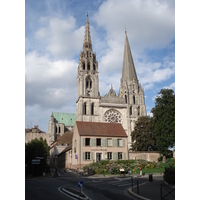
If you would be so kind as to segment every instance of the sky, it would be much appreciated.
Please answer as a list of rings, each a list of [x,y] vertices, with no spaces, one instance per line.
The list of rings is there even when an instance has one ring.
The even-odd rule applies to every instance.
[[[162,88],[169,88],[175,90],[175,4],[174,0],[127,0],[123,1],[119,0],[89,0],[85,1],[73,0],[42,0],[26,0],[25,3],[25,127],[30,128],[37,124],[43,132],[48,132],[48,123],[52,112],[72,113],[76,113],[77,87],[77,71],[79,59],[79,55],[83,48],[84,33],[87,13],[89,17],[89,23],[93,50],[96,54],[99,68],[99,87],[100,95],[103,96],[108,92],[112,84],[116,93],[119,93],[120,80],[122,73],[123,55],[125,39],[125,30],[126,30],[139,82],[144,90],[147,115],[151,115],[151,110],[155,105],[155,98]]]

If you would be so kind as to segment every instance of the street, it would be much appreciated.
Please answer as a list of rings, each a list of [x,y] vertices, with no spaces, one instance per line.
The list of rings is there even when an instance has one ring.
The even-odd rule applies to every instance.
[[[130,199],[135,199],[128,193],[127,189],[131,187],[131,181],[129,176],[124,177],[122,176],[118,178],[110,177],[112,178],[101,178],[81,177],[71,172],[66,172],[57,177],[45,177],[26,179],[25,184],[25,196],[26,200],[40,200],[47,199],[51,200],[55,199],[72,199],[72,198],[62,193],[59,189],[64,187],[68,188],[79,189],[77,184],[81,181],[83,182],[83,186],[82,190],[90,199],[95,200],[100,200],[104,199],[106,200],[111,199],[120,200],[125,199],[129,200]],[[140,184],[145,183],[146,179],[140,179]],[[136,183],[134,180],[134,184]]]

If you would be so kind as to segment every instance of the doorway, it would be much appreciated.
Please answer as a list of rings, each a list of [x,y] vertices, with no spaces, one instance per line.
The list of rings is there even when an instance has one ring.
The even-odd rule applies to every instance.
[[[103,153],[96,153],[96,162],[99,162],[101,159],[101,154]]]

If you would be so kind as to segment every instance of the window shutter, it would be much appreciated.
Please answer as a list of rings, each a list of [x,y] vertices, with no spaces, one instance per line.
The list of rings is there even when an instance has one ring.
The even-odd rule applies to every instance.
[[[105,152],[105,160],[107,160],[108,159],[107,154],[107,152]]]
[[[125,147],[125,139],[123,139],[123,147]]]
[[[93,152],[89,153],[91,154],[91,159],[93,162]]]
[[[117,160],[118,158],[118,153],[117,152],[113,152],[113,160]]]
[[[126,160],[126,154],[127,153],[123,152],[122,157],[123,160]]]
[[[96,138],[94,138],[94,146],[96,146]]]
[[[85,158],[85,152],[83,152],[83,157],[82,159],[84,162]]]
[[[104,148],[106,145],[106,139],[104,138],[101,139],[102,145]]]
[[[91,146],[95,146],[95,141],[96,139],[95,138],[91,138]]]
[[[85,146],[85,138],[83,138],[83,146]]]
[[[105,140],[105,144],[104,142],[106,148],[107,146],[107,138],[103,139]]]
[[[117,139],[113,139],[113,146],[116,147],[117,147]]]

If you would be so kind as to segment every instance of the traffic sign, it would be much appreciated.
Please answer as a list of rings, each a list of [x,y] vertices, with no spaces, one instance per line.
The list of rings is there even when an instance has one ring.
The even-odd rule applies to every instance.
[[[32,159],[32,164],[40,164],[40,160],[36,159]]]
[[[78,155],[76,153],[75,155],[75,159],[78,159]]]
[[[79,181],[81,182],[78,182],[78,187],[81,188],[83,187],[83,181]]]

